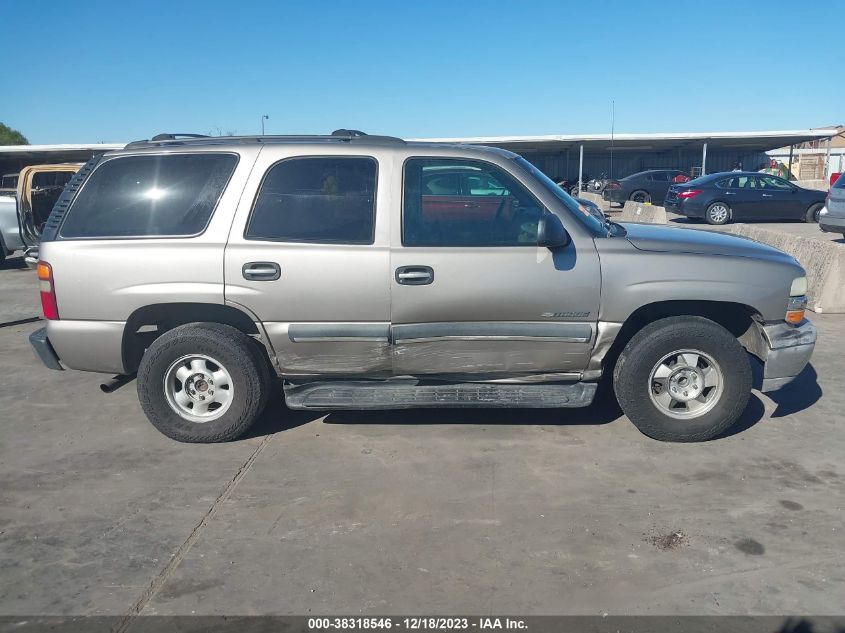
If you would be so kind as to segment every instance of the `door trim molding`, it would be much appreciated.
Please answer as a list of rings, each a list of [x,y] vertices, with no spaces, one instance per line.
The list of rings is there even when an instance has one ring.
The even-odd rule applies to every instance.
[[[288,328],[288,337],[294,343],[307,342],[388,342],[390,329],[389,324],[369,323],[364,324],[348,323],[323,323],[303,324],[291,324]]]
[[[427,323],[393,325],[391,329],[393,343],[409,343],[454,340],[477,341],[508,341],[523,340],[580,343],[590,343],[593,335],[593,326],[589,323],[510,322],[437,322]]]

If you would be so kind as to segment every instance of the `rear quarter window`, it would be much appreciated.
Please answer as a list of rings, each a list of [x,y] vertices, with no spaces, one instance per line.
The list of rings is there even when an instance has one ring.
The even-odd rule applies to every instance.
[[[96,169],[85,183],[68,211],[60,230],[60,236],[67,238],[97,238],[187,236],[199,234],[204,230],[239,160],[235,154],[195,154],[148,155],[119,157],[105,161]]]

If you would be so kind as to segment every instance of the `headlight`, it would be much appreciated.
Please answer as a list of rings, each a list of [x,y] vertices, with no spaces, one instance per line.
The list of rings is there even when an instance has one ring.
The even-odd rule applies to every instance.
[[[807,291],[807,278],[803,276],[793,280],[790,290],[790,296],[793,297],[805,295]]]
[[[827,215],[828,213],[828,209],[825,205],[820,211],[820,216]]]

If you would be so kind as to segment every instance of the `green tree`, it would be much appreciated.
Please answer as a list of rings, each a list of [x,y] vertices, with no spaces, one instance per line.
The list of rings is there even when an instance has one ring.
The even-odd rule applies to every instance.
[[[28,145],[29,143],[25,136],[18,131],[9,127],[1,122],[0,123],[0,145]]]

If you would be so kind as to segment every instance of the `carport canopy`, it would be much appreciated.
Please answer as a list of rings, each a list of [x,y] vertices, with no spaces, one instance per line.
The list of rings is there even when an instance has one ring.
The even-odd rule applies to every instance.
[[[707,173],[707,152],[744,154],[763,153],[774,149],[793,146],[808,141],[834,137],[839,131],[835,128],[820,128],[779,131],[731,132],[648,133],[517,136],[489,136],[412,139],[433,142],[448,142],[498,147],[518,153],[530,160],[532,155],[567,154],[571,151],[579,157],[578,181],[583,181],[584,154],[618,154],[621,159],[635,152],[666,154],[674,152],[701,152],[700,173]]]
[[[125,143],[114,144],[100,143],[92,144],[69,144],[0,146],[0,174],[18,173],[23,167],[31,165],[64,163],[85,162],[96,154],[123,148]]]
[[[743,152],[763,152],[812,140],[828,138],[837,134],[837,129],[806,129],[783,131],[739,132],[619,134],[555,135],[527,136],[492,136],[412,139],[433,142],[447,142],[486,145],[507,149],[522,154],[537,152],[563,152],[569,150],[578,151],[582,145],[585,152],[609,152],[612,146],[613,151],[646,151],[663,152],[701,148],[706,143],[711,150],[739,150]]]

